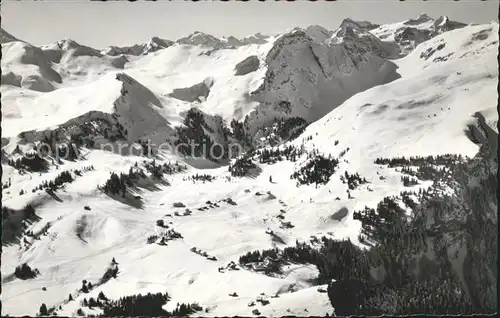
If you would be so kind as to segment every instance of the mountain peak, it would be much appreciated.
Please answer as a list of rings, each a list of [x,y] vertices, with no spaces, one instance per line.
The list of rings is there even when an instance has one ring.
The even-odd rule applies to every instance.
[[[111,46],[103,50],[103,54],[114,56],[123,54],[128,55],[133,55],[137,56],[150,53],[155,52],[161,49],[167,48],[174,44],[174,42],[170,40],[165,39],[155,36],[153,36],[150,40],[144,43],[132,45],[133,46],[125,46],[121,47],[115,46]]]
[[[0,28],[0,42],[1,44],[18,41],[23,42],[12,35],[2,28]]]
[[[216,48],[222,48],[226,47],[226,44],[220,39],[212,35],[204,33],[199,31],[196,31],[186,37],[177,40],[176,42],[180,44],[197,45],[202,45],[211,47]]]
[[[369,31],[378,27],[380,26],[378,24],[374,24],[368,21],[356,21],[350,18],[345,18],[341,23],[338,29],[342,28],[346,28],[350,27],[353,28],[357,28]]]
[[[432,20],[432,18],[426,14],[425,13],[421,13],[417,19],[417,20],[421,20],[423,21],[428,20]]]

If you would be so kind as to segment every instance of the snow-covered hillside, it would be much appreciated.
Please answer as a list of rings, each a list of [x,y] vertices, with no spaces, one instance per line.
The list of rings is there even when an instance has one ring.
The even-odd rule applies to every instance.
[[[284,249],[304,242],[321,251],[321,236],[331,240],[348,239],[362,250],[369,247],[359,240],[365,224],[353,217],[356,211],[375,207],[385,198],[409,190],[402,170],[374,162],[378,158],[433,156],[452,154],[474,157],[481,146],[497,150],[498,23],[466,25],[442,17],[435,19],[424,16],[385,26],[345,19],[336,31],[316,26],[297,28],[273,37],[258,34],[244,38],[218,38],[198,31],[174,42],[154,37],[148,42],[127,47],[91,48],[67,39],[38,48],[2,31],[2,289],[2,311],[10,316],[37,315],[43,302],[51,313],[66,316],[101,314],[105,305],[89,305],[90,298],[104,300],[139,294],[167,292],[171,299],[162,308],[172,313],[177,303],[201,305],[202,311],[190,312],[194,316],[320,316],[335,312],[326,290],[334,272],[326,271],[328,260],[302,262],[292,251],[286,260]],[[155,158],[100,149],[101,144],[126,145],[147,140],[174,145],[187,139],[229,146],[236,142],[248,153],[227,165],[225,160],[195,159],[163,149],[155,149]],[[26,159],[36,141],[51,144],[69,142],[77,148],[74,159]],[[466,244],[451,245],[447,253],[460,255],[451,266],[463,278]],[[279,258],[269,255],[256,262],[243,261],[247,252],[279,248]],[[300,179],[316,169],[315,158],[327,162],[314,181]],[[432,179],[421,179],[409,189],[417,192],[436,186]],[[19,274],[18,267],[24,263],[39,271],[27,276]],[[271,148],[266,134],[279,135],[281,144]],[[378,279],[386,269],[372,265],[370,275]],[[464,282],[470,292],[477,283]],[[453,189],[440,189],[453,196]]]

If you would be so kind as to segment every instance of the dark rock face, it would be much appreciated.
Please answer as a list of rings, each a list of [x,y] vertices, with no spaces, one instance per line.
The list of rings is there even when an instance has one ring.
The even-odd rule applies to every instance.
[[[331,217],[333,220],[340,221],[347,216],[349,211],[348,210],[345,206],[338,211],[339,212],[334,213]]]
[[[120,69],[124,69],[125,64],[130,61],[124,56],[122,55],[118,57],[111,60],[111,65],[116,68]]]
[[[175,89],[170,94],[171,97],[188,102],[202,101],[201,97],[205,99],[209,96],[211,86],[211,82],[208,80],[203,82],[196,84],[190,87]]]
[[[21,85],[21,81],[22,77],[17,75],[12,72],[7,72],[9,73],[3,74],[1,76],[1,85],[10,85],[18,87],[22,86]]]
[[[250,56],[237,64],[235,67],[235,74],[236,76],[240,76],[248,74],[255,71],[259,68],[260,62],[257,56],[253,55],[254,56]]]

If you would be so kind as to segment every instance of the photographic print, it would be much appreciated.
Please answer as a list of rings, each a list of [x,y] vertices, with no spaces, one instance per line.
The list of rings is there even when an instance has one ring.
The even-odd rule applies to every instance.
[[[1,316],[119,317],[271,317],[495,314],[497,306],[498,37],[498,1],[368,1],[1,1],[1,141],[2,195]]]

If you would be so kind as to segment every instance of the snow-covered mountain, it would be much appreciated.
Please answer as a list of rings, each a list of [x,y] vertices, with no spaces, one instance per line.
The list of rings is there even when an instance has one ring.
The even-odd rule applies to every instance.
[[[498,123],[497,102],[498,68],[498,23],[471,25],[425,15],[385,26],[346,18],[336,31],[317,26],[295,28],[277,36],[217,37],[199,31],[175,41],[154,37],[148,42],[127,47],[92,48],[67,39],[38,48],[2,30],[2,310],[8,315],[125,315],[262,316],[350,314],[474,312],[489,313],[496,308],[496,244],[496,184]],[[186,147],[191,142],[221,148],[200,159],[201,146]],[[44,158],[29,156],[42,141],[47,144]],[[241,151],[236,159],[226,153],[235,144]],[[163,295],[118,299],[132,295],[167,292]],[[150,141],[155,159],[144,155]],[[64,151],[56,145],[70,145]]]
[[[121,55],[141,55],[150,53],[155,52],[159,50],[167,48],[175,43],[169,40],[162,39],[157,37],[152,37],[148,42],[141,44],[137,44],[132,46],[124,47],[111,46],[102,51],[102,53],[108,55],[112,56]]]
[[[447,31],[465,27],[466,24],[450,20],[447,16],[442,16],[436,19],[434,19],[425,14],[421,14],[417,19],[411,19],[398,23],[383,25],[369,31],[384,42],[395,43],[399,46],[401,54],[405,55],[412,51],[419,44]]]

